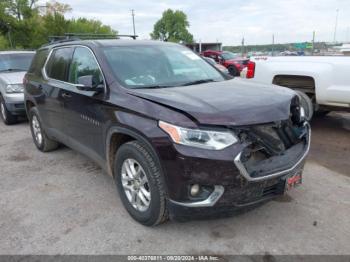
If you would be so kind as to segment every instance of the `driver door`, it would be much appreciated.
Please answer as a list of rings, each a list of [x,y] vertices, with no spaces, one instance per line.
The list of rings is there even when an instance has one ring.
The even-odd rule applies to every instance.
[[[103,145],[102,122],[104,121],[103,106],[103,101],[104,93],[96,94],[92,91],[82,91],[75,87],[79,84],[79,77],[93,75],[96,80],[101,84],[105,86],[104,78],[93,53],[88,47],[76,47],[74,51],[68,75],[68,82],[72,84],[72,88],[69,90],[65,90],[64,110],[65,114],[65,123],[69,139],[70,139],[69,144],[76,148],[78,150],[86,153],[94,158],[104,156]]]

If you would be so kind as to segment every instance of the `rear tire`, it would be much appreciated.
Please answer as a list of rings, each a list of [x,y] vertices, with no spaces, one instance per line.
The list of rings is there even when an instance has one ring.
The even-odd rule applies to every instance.
[[[114,175],[119,194],[124,206],[133,219],[146,226],[155,226],[168,220],[168,212],[166,206],[166,193],[162,175],[161,169],[150,150],[145,145],[138,141],[132,141],[122,145],[119,149],[116,154],[114,165]]]
[[[311,99],[308,95],[303,92],[299,91],[295,91],[298,95],[300,99],[300,103],[303,108],[304,108],[305,112],[305,117],[307,121],[310,121],[312,119],[314,112],[314,107]]]
[[[3,121],[6,125],[12,125],[17,123],[18,121],[17,116],[13,115],[6,107],[6,105],[4,100],[2,96],[0,94],[0,109],[1,117]]]
[[[43,128],[42,123],[37,110],[36,107],[32,107],[29,111],[28,113],[28,117],[32,136],[35,144],[38,149],[43,152],[47,152],[52,151],[58,148],[59,144],[58,142],[51,139],[47,136],[44,129]]]
[[[235,77],[235,76],[239,76],[239,72],[235,66],[230,66],[229,65],[228,70],[230,74],[231,75]]]

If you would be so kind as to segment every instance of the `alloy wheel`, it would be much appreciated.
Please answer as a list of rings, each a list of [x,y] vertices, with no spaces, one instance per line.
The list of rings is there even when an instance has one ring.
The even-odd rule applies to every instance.
[[[137,210],[141,212],[145,212],[149,208],[151,199],[151,194],[148,180],[144,170],[140,164],[134,159],[129,158],[124,161],[122,165],[121,178],[122,185],[126,196],[131,205]]]

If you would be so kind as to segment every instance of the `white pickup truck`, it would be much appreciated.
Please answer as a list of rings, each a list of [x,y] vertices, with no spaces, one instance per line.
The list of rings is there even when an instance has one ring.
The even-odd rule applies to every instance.
[[[310,120],[314,112],[321,115],[326,114],[330,111],[342,110],[343,111],[350,111],[350,57],[342,56],[323,56],[287,57],[252,57],[246,68],[242,71],[241,76],[250,79],[249,81],[253,81],[278,85],[290,88],[298,92],[307,117]]]

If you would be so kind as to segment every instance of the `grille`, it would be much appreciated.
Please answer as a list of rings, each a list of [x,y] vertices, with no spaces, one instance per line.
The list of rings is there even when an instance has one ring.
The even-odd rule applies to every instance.
[[[275,184],[271,186],[269,186],[264,188],[263,191],[262,195],[263,197],[272,196],[280,194],[284,193],[283,192],[283,190],[281,190],[281,184]]]

